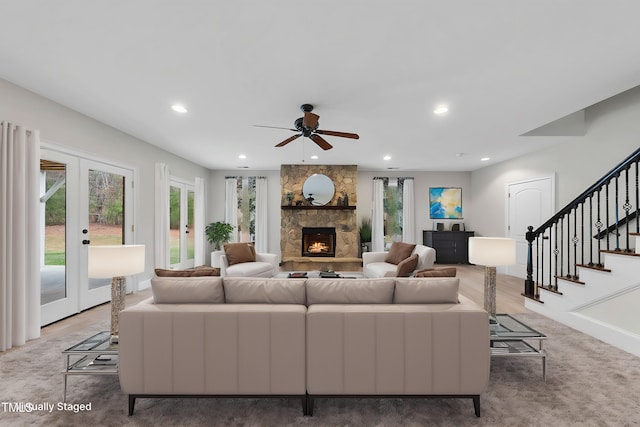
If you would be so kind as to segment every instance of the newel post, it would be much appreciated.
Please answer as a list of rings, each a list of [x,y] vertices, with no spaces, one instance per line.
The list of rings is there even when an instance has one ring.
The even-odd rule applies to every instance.
[[[535,292],[534,292],[533,269],[532,261],[533,257],[533,242],[535,238],[532,225],[527,227],[528,230],[525,235],[525,237],[528,243],[527,258],[527,276],[525,282],[525,286],[524,295],[530,297],[534,297]]]

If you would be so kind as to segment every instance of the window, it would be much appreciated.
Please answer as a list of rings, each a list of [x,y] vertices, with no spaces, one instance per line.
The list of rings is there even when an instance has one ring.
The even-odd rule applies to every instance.
[[[403,188],[403,179],[393,178],[384,179],[384,194],[383,198],[384,216],[384,244],[385,250],[388,250],[394,241],[402,241],[403,231],[403,198],[402,194]]]
[[[256,203],[256,177],[238,177],[237,182],[237,207],[238,211],[237,216],[237,221],[238,241],[243,242],[251,242],[255,241],[255,225]]]

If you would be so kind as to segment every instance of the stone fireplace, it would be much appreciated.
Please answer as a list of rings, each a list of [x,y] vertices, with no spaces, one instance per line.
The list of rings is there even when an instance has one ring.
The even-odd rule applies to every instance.
[[[281,259],[283,263],[283,269],[292,270],[352,270],[362,266],[358,255],[359,243],[356,211],[357,199],[356,189],[357,175],[357,165],[281,165]],[[306,179],[313,174],[322,174],[328,176],[334,184],[335,192],[332,200],[324,206],[311,206],[304,199],[302,188]],[[328,241],[321,242],[313,252],[301,250],[303,246],[303,228],[333,228],[335,232],[333,254],[325,254],[322,244],[328,245]],[[287,193],[293,194],[293,200],[289,204]],[[348,198],[348,205],[339,203]],[[345,267],[344,262],[353,264]]]
[[[335,247],[336,233],[334,227],[302,227],[301,256],[318,257],[335,257]]]

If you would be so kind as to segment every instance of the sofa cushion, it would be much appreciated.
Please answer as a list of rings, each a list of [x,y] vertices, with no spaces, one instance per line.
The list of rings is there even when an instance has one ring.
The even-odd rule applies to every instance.
[[[257,261],[255,262],[246,262],[227,267],[225,271],[226,275],[225,277],[260,277],[269,278],[273,276],[274,268],[273,263]]]
[[[428,269],[421,270],[416,272],[415,277],[456,277],[457,272],[455,267],[448,267],[444,268]]]
[[[200,303],[224,303],[224,292],[221,278],[216,276],[206,276],[202,277],[155,277],[151,279],[151,288],[155,304],[177,304]]]
[[[236,264],[248,262],[256,262],[256,254],[255,249],[253,245],[249,243],[228,243],[224,245],[225,256],[226,255],[229,266]]]
[[[225,277],[223,283],[226,303],[287,304],[297,304],[304,305],[306,302],[305,283],[305,279],[280,279],[247,277]]]
[[[459,278],[398,278],[395,283],[394,304],[431,304],[458,303]]]
[[[391,304],[393,300],[394,285],[395,279],[307,279],[306,285],[307,305],[318,304]]]
[[[159,277],[189,277],[212,276],[220,276],[220,269],[207,266],[199,266],[191,269],[177,270],[164,269],[156,268],[154,273]]]
[[[396,271],[396,277],[408,277],[412,274],[416,267],[418,263],[418,259],[419,259],[417,254],[413,254],[399,263],[398,263]]]
[[[391,247],[384,261],[396,265],[402,261],[407,258],[411,255],[416,245],[407,243],[399,242],[393,242]]]

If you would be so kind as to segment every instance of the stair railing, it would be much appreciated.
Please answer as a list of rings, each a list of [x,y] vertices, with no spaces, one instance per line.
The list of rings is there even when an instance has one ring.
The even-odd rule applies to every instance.
[[[552,292],[561,293],[558,289],[558,278],[580,283],[577,272],[578,266],[604,270],[601,252],[632,252],[629,234],[640,233],[640,219],[638,215],[640,202],[639,166],[640,160],[640,149],[638,149],[600,179],[535,230],[531,225],[525,235],[528,244],[527,267],[524,296],[539,300],[539,289],[543,288]]]

